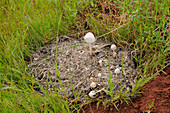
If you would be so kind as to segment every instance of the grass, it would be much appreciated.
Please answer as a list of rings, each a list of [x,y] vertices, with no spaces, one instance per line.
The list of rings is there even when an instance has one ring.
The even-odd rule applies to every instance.
[[[61,1],[53,0],[24,1],[12,0],[9,1],[1,0],[0,5],[0,72],[0,81],[1,79],[0,88],[0,99],[1,97],[0,108],[0,112],[71,112],[73,109],[78,111],[78,105],[69,103],[68,100],[62,98],[57,92],[53,93],[45,91],[41,88],[43,92],[43,96],[35,90],[39,83],[26,71],[27,63],[29,63],[31,53],[38,48],[47,44],[56,37],[63,35],[79,38],[89,31],[91,31],[98,37],[107,40],[112,41],[122,47],[127,46],[133,48],[136,60],[140,59],[139,63],[137,66],[140,71],[143,67],[143,72],[140,76],[140,79],[136,79],[136,85],[128,97],[126,95],[122,95],[117,99],[128,102],[127,100],[140,94],[139,89],[147,82],[155,76],[158,72],[162,71],[164,67],[169,65],[168,59],[170,47],[169,24],[170,17],[169,6],[170,2],[167,0],[137,0],[133,1],[129,0],[121,1],[117,0],[113,2],[110,0],[101,1],[103,0],[95,1],[91,0],[87,1],[83,0],[76,0],[69,1],[65,0]]]
[[[151,111],[152,106],[153,108],[154,102],[153,100],[152,102],[149,106],[149,110],[145,111],[148,113],[152,112]]]

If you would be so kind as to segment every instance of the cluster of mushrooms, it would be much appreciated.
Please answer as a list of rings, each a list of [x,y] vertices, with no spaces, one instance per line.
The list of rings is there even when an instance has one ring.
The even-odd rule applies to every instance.
[[[90,52],[91,57],[92,55],[92,42],[93,44],[96,40],[96,39],[93,34],[94,33],[89,32],[84,36],[84,40],[89,44]],[[88,93],[90,94],[88,94],[90,98],[95,98],[96,94],[102,91],[104,91],[104,88],[101,89],[97,91],[93,90]],[[93,83],[93,79],[91,76],[90,81],[91,81],[90,88],[92,89],[96,88],[97,84],[94,82]],[[111,48],[113,51],[113,56],[116,57],[117,53],[115,52],[116,48],[117,48],[115,44],[113,44],[112,43]],[[117,77],[117,74],[121,73],[120,68],[116,68],[114,72],[116,75]],[[102,76],[100,72],[98,75],[98,77],[101,77]],[[99,61],[99,65],[101,62],[103,61]]]

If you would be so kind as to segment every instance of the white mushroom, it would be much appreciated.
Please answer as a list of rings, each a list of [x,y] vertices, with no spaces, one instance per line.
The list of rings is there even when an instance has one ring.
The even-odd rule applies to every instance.
[[[99,74],[96,76],[101,77],[101,73],[97,73]]]
[[[96,94],[104,90],[104,88],[100,89],[102,90],[94,91],[95,90],[91,91],[90,90],[89,96],[90,98],[94,98]]]
[[[98,62],[101,67],[102,65],[103,60],[99,60]]]
[[[120,69],[118,68],[116,68],[114,72],[116,73],[116,77],[117,79],[118,77],[117,73],[118,75],[120,73]]]
[[[114,72],[117,74],[119,74],[120,73],[120,69],[118,68],[116,68]]]
[[[95,88],[96,87],[96,83],[94,82],[93,81],[90,85],[91,88]]]
[[[89,96],[90,98],[94,98],[96,94],[96,92],[94,91],[90,91]]]
[[[113,44],[112,43],[111,48],[113,51],[113,56],[115,57],[117,53],[115,52],[116,48],[117,48],[115,44]]]
[[[90,44],[96,41],[96,40],[93,34],[94,33],[89,32],[84,36],[84,40],[88,43],[89,43],[90,49],[90,55],[92,55],[92,44]]]

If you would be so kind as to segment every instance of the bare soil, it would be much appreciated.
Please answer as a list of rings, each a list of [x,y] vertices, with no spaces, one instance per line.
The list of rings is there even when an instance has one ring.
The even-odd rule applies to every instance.
[[[115,106],[108,106],[105,108],[101,103],[97,109],[96,103],[91,103],[85,106],[83,109],[85,113],[134,113],[147,112],[145,111],[149,110],[149,104],[150,106],[152,102],[154,102],[153,106],[150,110],[151,112],[156,113],[170,113],[170,67],[168,67],[164,70],[166,73],[167,74],[162,73],[161,74],[156,76],[155,80],[149,82],[143,87],[141,91],[142,95],[141,97],[138,97],[131,101],[133,102],[128,105],[124,103],[119,106],[118,107],[119,111],[118,111],[113,107]]]
[[[62,96],[66,96],[71,100],[75,100],[75,94],[76,98],[79,102],[85,102],[91,99],[88,94],[92,91],[98,92],[94,97],[102,100],[106,99],[110,99],[110,96],[106,92],[111,90],[109,86],[108,80],[110,80],[111,84],[114,82],[112,89],[114,93],[113,95],[115,96],[119,93],[130,92],[135,85],[134,78],[138,76],[139,72],[137,70],[133,61],[132,62],[133,56],[133,51],[127,48],[123,49],[118,47],[115,51],[117,55],[113,54],[113,50],[110,49],[111,43],[107,43],[102,41],[97,40],[96,42],[92,44],[93,55],[91,56],[89,53],[89,44],[85,43],[83,39],[79,40],[76,40],[66,36],[60,36],[57,48],[55,43],[52,43],[44,47],[42,47],[38,50],[32,55],[32,63],[28,65],[33,69],[28,70],[34,75],[36,80],[40,83],[43,88],[49,91],[58,91]],[[120,69],[121,72],[118,74],[114,73],[116,68]],[[96,85],[93,89],[90,85],[93,81]],[[56,54],[56,47],[57,49],[57,57]],[[109,73],[111,77],[109,79]],[[56,69],[57,66],[57,71]]]

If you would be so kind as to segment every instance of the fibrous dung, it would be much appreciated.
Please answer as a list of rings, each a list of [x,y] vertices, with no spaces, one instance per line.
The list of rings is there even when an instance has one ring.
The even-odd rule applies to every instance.
[[[51,44],[41,48],[35,52],[32,56],[32,63],[28,66],[33,68],[28,71],[33,74],[35,78],[41,85],[44,89],[53,91],[57,91],[61,95],[66,96],[73,101],[75,92],[78,95],[77,98],[80,102],[84,102],[90,99],[88,95],[90,91],[94,90],[99,90],[103,88],[106,90],[110,91],[109,86],[108,80],[115,83],[112,89],[114,95],[116,96],[116,93],[123,93],[127,90],[131,91],[135,85],[134,78],[138,75],[138,71],[135,68],[134,64],[130,57],[131,53],[130,49],[123,50],[123,49],[118,48],[114,51],[117,53],[116,57],[113,57],[113,52],[110,48],[111,44],[110,43],[106,43],[99,41],[94,42],[92,47],[93,51],[93,55],[91,57],[89,54],[89,47],[87,43],[82,43],[83,41],[76,40],[65,36],[61,36],[58,43],[57,48],[57,53],[56,50],[56,44],[51,42]],[[101,99],[109,99],[110,97],[104,90],[95,95]],[[96,88],[89,87],[92,82],[96,83]],[[114,72],[116,68],[120,69],[121,73],[117,74]],[[109,74],[110,73],[111,77],[109,80]]]

